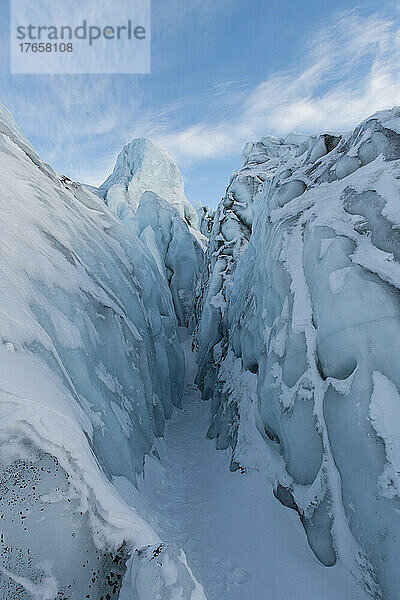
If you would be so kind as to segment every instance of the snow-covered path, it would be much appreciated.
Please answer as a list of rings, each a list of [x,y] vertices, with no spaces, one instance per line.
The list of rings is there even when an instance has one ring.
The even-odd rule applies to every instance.
[[[263,476],[257,473],[229,472],[229,451],[215,451],[215,442],[206,439],[209,411],[193,381],[196,368],[190,349],[191,339],[186,336],[184,343],[187,358],[186,387],[182,410],[176,410],[167,425],[164,439],[157,441],[156,448],[161,460],[152,457],[146,458],[144,477],[139,480],[139,487],[146,500],[142,509],[165,541],[174,542],[184,549],[193,572],[203,585],[209,600],[365,600],[368,598],[341,566],[326,568],[319,563],[307,545],[305,534],[295,513],[281,506],[272,494],[271,487]]]

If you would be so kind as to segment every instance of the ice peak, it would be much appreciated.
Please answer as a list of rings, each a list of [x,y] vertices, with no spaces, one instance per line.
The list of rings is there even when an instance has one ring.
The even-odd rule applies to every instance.
[[[135,138],[123,147],[117,158],[113,172],[108,178],[99,188],[107,190],[116,183],[125,183],[127,186],[138,171],[144,168],[155,167],[157,171],[163,169],[165,174],[179,188],[184,189],[184,183],[180,172],[176,164],[163,147],[157,142],[149,138]]]
[[[123,147],[117,158],[113,172],[104,183],[99,187],[107,202],[110,190],[118,186],[118,190],[123,190],[126,195],[126,200],[132,210],[136,211],[143,193],[147,191],[153,192],[174,206],[178,211],[192,226],[197,227],[198,221],[197,213],[185,197],[184,182],[179,168],[163,147],[157,142],[149,138],[136,138]]]

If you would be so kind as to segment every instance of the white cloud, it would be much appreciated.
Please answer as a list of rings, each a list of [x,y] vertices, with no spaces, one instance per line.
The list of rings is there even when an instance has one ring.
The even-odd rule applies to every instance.
[[[355,11],[348,11],[337,16],[336,20],[305,43],[305,50],[301,59],[288,71],[275,73],[248,93],[231,117],[200,122],[184,130],[169,132],[157,138],[175,158],[183,163],[232,154],[249,139],[257,139],[267,134],[283,135],[291,131],[314,132],[321,130],[342,130],[352,128],[360,121],[376,111],[400,103],[400,27],[398,19],[373,15],[365,16]],[[230,81],[227,87],[227,95],[232,85]]]
[[[350,129],[361,120],[377,110],[400,103],[400,10],[389,17],[375,14],[366,16],[356,11],[348,11],[337,16],[331,23],[307,40],[298,39],[299,56],[287,70],[274,73],[252,90],[242,82],[226,81],[199,95],[199,90],[160,107],[161,94],[154,99],[146,93],[146,87],[140,79],[101,76],[84,78],[56,76],[32,80],[16,77],[11,86],[4,86],[3,98],[12,110],[17,121],[46,161],[71,176],[94,183],[104,180],[122,144],[137,136],[150,136],[159,140],[184,168],[203,160],[237,155],[246,141],[258,139],[267,134],[284,135],[290,131],[309,132]],[[214,15],[216,3],[211,0],[190,0],[185,8],[206,4],[208,10],[201,14],[204,19]],[[207,117],[182,129],[182,119],[196,112],[196,105]],[[231,0],[222,0],[218,10],[222,10]],[[161,21],[169,15],[160,14]],[[181,0],[172,0],[178,5]]]

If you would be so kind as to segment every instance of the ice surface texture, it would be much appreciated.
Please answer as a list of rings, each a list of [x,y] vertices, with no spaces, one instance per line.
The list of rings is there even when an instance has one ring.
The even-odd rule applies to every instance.
[[[218,448],[233,447],[232,468],[251,466],[269,471],[278,500],[298,512],[316,556],[328,566],[340,558],[373,596],[392,600],[399,599],[400,505],[399,471],[400,391],[400,238],[398,233],[400,222],[400,108],[374,114],[347,135],[289,136],[285,139],[267,138],[245,147],[243,168],[234,175],[215,216],[201,298],[200,319],[197,337],[201,365],[197,380],[212,403],[213,416],[208,435],[217,439]],[[250,403],[257,406],[251,429],[247,415]]]
[[[174,205],[182,218],[188,222],[192,227],[198,227],[198,217],[196,212],[185,196],[183,179],[178,167],[162,146],[155,141],[145,138],[138,138],[126,145],[119,154],[113,172],[105,182],[100,186],[99,190],[105,197],[109,206],[113,205],[115,197],[114,193],[118,196],[118,190],[122,188],[126,193],[126,200],[134,213],[137,209],[142,195],[145,191],[152,191]],[[114,186],[120,186],[117,190]]]
[[[147,246],[112,214],[99,197],[54,172],[40,160],[6,111],[0,110],[0,264],[0,442],[1,552],[0,598],[49,599],[117,598],[120,592],[130,598],[150,598],[154,587],[152,568],[135,550],[159,544],[158,535],[121,497],[111,482],[118,475],[134,485],[137,473],[141,473],[145,454],[151,451],[155,436],[163,434],[165,418],[170,416],[173,404],[179,404],[183,385],[184,359],[177,333],[177,321],[169,288]],[[178,572],[183,588],[189,580],[188,590],[199,589],[178,548],[162,551]],[[157,575],[161,589],[168,589],[168,567]]]
[[[398,600],[400,465],[400,387],[399,356],[400,220],[400,109],[382,112],[365,121],[350,135],[268,137],[245,147],[243,168],[232,177],[226,195],[216,212],[194,210],[186,200],[180,171],[157,143],[137,139],[122,150],[112,175],[95,193],[59,175],[42,162],[5,109],[0,109],[0,329],[0,597],[21,599],[118,598],[125,600],[205,600],[179,545],[160,540],[145,499],[135,485],[148,454],[158,455],[153,441],[163,434],[165,420],[181,400],[185,367],[177,324],[192,325],[196,295],[197,339],[200,369],[196,380],[211,401],[212,417],[207,436],[217,439],[218,449],[232,448],[231,470],[266,473],[280,502],[298,513],[314,553],[327,567],[341,560],[375,599]],[[201,286],[194,285],[203,266],[202,245],[211,237]],[[239,570],[231,581],[244,583],[245,574]]]
[[[170,287],[179,324],[183,326],[190,326],[193,313],[193,288],[203,267],[203,263],[206,238],[198,229],[199,221],[198,214],[186,198],[182,176],[177,166],[160,145],[152,140],[139,138],[134,140],[124,147],[117,159],[113,172],[96,192],[103,198],[112,212],[118,216],[127,227],[141,237],[155,258],[161,273],[168,283]]]

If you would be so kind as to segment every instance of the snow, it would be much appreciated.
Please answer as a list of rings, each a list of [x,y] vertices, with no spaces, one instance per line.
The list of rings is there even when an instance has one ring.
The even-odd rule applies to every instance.
[[[124,499],[113,484],[113,477],[123,477],[134,486],[146,453],[151,453],[155,437],[161,434],[174,404],[180,405],[183,382],[184,364],[171,292],[148,248],[111,213],[98,196],[56,173],[39,160],[7,116],[0,133],[0,234],[2,240],[0,262],[0,433],[1,516],[0,549],[2,568],[0,575],[0,597],[16,599],[66,597],[72,600],[123,593],[136,594],[135,582],[126,577],[126,561],[139,564],[135,550],[161,543],[158,533]],[[197,586],[180,550],[176,549],[182,581],[189,591]]]
[[[374,429],[377,435],[384,441],[386,457],[387,461],[384,467],[384,471],[379,478],[379,489],[381,494],[386,497],[391,499],[400,496],[400,445],[398,432],[400,424],[400,395],[395,385],[386,377],[378,371],[374,371],[373,376],[373,380],[374,386],[369,407],[369,415]]]
[[[129,208],[135,213],[144,192],[150,191],[156,194],[175,207],[182,219],[186,221],[194,228],[198,228],[198,217],[196,212],[185,196],[183,179],[178,167],[162,146],[155,141],[147,138],[136,138],[124,147],[118,156],[113,172],[105,182],[100,186],[99,190],[104,196],[107,204],[116,213],[121,210],[121,204],[127,203]]]
[[[400,210],[398,204],[400,156],[400,108],[375,114],[348,134],[268,136],[245,146],[243,168],[234,174],[217,211],[189,205],[179,168],[155,141],[136,139],[121,151],[112,174],[97,191],[60,176],[40,159],[6,110],[0,107],[0,498],[0,596],[17,600],[114,596],[124,600],[213,600],[367,599],[396,600],[400,581],[398,557],[400,379],[399,368]]]
[[[366,600],[366,596],[341,564],[327,570],[318,562],[307,545],[304,532],[295,514],[281,506],[274,497],[266,475],[266,466],[263,462],[266,446],[251,422],[238,445],[236,459],[254,463],[252,467],[232,472],[229,467],[231,457],[228,450],[216,452],[212,441],[205,437],[209,423],[208,411],[192,379],[197,369],[190,348],[192,339],[182,332],[186,354],[187,376],[182,410],[176,410],[166,426],[164,438],[157,440],[156,445],[160,460],[150,457],[146,458],[144,471],[138,482],[139,489],[155,512],[154,519],[157,523],[162,538],[171,540],[183,548],[194,573],[204,586],[209,600],[256,600],[267,597],[276,600],[299,598],[333,600],[340,598]],[[230,385],[241,398],[245,409],[249,407],[249,383],[241,372],[230,373]]]
[[[7,131],[9,136],[10,135],[16,139],[17,139],[19,143],[25,145],[23,146],[29,147],[32,152],[34,151],[30,143],[19,128],[11,114],[5,106],[0,105],[0,118],[1,128],[3,133]]]
[[[299,513],[311,547],[324,565],[343,564],[373,597],[395,600],[400,583],[397,562],[399,537],[396,452],[397,392],[400,388],[397,359],[399,351],[398,304],[400,245],[397,228],[400,218],[398,199],[400,157],[399,108],[373,115],[349,134],[270,138],[246,145],[242,169],[233,175],[226,194],[216,211],[207,254],[208,267],[198,294],[200,321],[196,334],[199,356],[199,371],[196,380],[205,398],[211,399],[211,424],[207,433],[216,440],[217,448],[231,448],[233,469],[253,464],[251,452],[240,458],[246,410],[232,381],[232,357],[240,361],[243,379],[253,376],[255,414],[251,428],[260,432],[267,449],[263,467],[279,501]],[[393,429],[386,427],[393,414]]]
[[[203,250],[196,238],[172,205],[152,192],[146,191],[142,196],[136,212],[136,230],[148,247],[156,261],[170,289],[176,314],[180,325],[185,326],[191,323],[193,312],[193,289],[203,267],[204,259]],[[149,233],[148,228],[152,230],[153,234]],[[164,263],[164,269],[160,264]]]
[[[24,577],[18,576],[4,568],[0,566],[0,571],[8,578],[24,589],[34,600],[53,600],[59,591],[55,580],[51,575],[45,579],[43,583],[37,584]]]
[[[185,553],[174,544],[156,544],[136,552],[136,556],[129,561],[126,578],[130,580],[131,584],[129,588],[125,586],[120,595],[120,600],[132,600],[132,598],[140,600],[207,600],[202,587],[195,579],[190,568],[187,563]]]
[[[162,147],[152,140],[140,138],[134,140],[124,147],[117,159],[113,172],[97,191],[111,211],[133,232],[138,235],[147,246],[171,290],[176,315],[181,326],[193,325],[193,289],[203,267],[203,256],[207,239],[198,228],[199,221],[197,213],[185,196],[183,179],[177,166]]]

